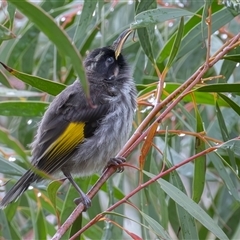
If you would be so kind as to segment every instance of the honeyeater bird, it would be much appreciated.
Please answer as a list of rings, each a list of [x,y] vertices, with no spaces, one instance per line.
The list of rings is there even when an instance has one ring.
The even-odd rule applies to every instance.
[[[120,52],[123,44],[130,32],[124,31],[111,47],[105,47],[96,49],[89,53],[84,62],[85,73],[89,84],[91,102],[87,99],[79,80],[65,88],[51,103],[45,113],[40,123],[34,140],[32,144],[32,153],[31,162],[33,167],[28,170],[16,183],[5,196],[0,203],[0,208],[4,207],[18,198],[33,182],[42,180],[43,176],[37,171],[52,175],[61,171],[72,184],[80,194],[81,200],[86,208],[90,207],[91,201],[75,182],[72,175],[87,176],[103,170],[109,164],[119,165],[123,159],[114,157],[123,146],[127,140],[131,131],[135,107],[136,109],[136,89],[132,78],[130,69],[125,59]]]

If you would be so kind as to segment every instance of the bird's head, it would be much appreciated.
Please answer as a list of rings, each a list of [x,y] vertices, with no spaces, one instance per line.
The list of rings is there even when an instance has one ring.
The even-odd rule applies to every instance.
[[[86,74],[91,87],[91,85],[98,86],[100,93],[103,89],[107,90],[109,95],[117,95],[117,92],[121,90],[124,91],[124,86],[127,87],[125,83],[132,82],[131,77],[131,72],[129,71],[129,67],[127,63],[121,53],[122,48],[124,43],[128,37],[132,33],[132,29],[127,29],[119,35],[119,37],[114,41],[113,45],[109,47],[105,47],[96,49],[89,53],[84,62],[85,70],[86,68]]]
[[[99,48],[92,51],[86,58],[84,63],[88,80],[90,84],[93,83],[102,84],[113,85],[118,84],[118,81],[120,81],[120,76],[125,73],[128,69],[128,65],[125,60],[121,54],[116,58],[115,54],[115,50],[111,47],[102,47],[104,48]]]

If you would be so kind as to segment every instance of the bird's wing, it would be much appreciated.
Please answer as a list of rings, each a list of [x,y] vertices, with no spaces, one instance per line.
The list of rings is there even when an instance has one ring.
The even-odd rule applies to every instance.
[[[77,146],[84,141],[84,139],[93,135],[101,118],[106,115],[109,109],[109,104],[103,104],[92,107],[87,104],[74,104],[73,98],[66,97],[68,98],[61,98],[61,107],[57,109],[50,108],[46,115],[46,119],[43,119],[43,122],[41,128],[43,132],[39,133],[40,137],[36,141],[33,148],[40,148],[33,151],[33,164],[39,169],[47,173],[52,173],[61,168],[67,160],[75,151]]]

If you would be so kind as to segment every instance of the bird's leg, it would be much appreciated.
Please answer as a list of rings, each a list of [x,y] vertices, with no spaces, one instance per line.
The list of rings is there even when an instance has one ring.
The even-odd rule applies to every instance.
[[[108,167],[112,166],[116,166],[117,168],[117,173],[120,173],[124,171],[124,167],[122,166],[118,166],[120,165],[121,165],[121,164],[126,162],[126,159],[123,157],[117,157],[113,158],[110,158],[110,159],[107,164],[103,171],[104,172]]]
[[[70,173],[63,170],[62,170],[64,174],[67,178],[69,181],[79,193],[81,197],[79,198],[74,199],[75,204],[77,204],[77,205],[82,202],[85,208],[86,211],[91,205],[91,201],[88,196],[84,193],[76,183]]]

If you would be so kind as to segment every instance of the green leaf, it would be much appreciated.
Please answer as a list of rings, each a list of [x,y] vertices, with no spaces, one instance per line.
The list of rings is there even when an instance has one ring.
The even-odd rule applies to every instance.
[[[181,239],[198,239],[198,236],[196,224],[194,219],[184,208],[177,204],[176,205],[176,210],[178,218],[175,220],[177,220],[179,224],[181,229],[180,234],[182,236]],[[183,183],[177,171],[174,171],[170,173],[170,179],[175,187],[176,187],[184,193],[186,194],[186,191]],[[172,165],[167,159],[166,162],[166,166],[171,169]]]
[[[27,48],[22,57],[22,62],[23,62],[21,70],[25,73],[31,74],[34,70],[35,64],[34,66],[35,52],[38,46],[38,39],[36,38],[35,37],[31,43],[29,43],[29,47]]]
[[[16,37],[15,36],[12,32],[13,31],[11,31],[7,28],[0,24],[0,42],[4,40],[8,40]]]
[[[154,26],[148,26],[148,28],[143,28],[137,29],[137,31],[140,43],[144,51],[144,52],[153,64],[155,62],[153,53],[152,44],[153,40],[152,37],[154,30]],[[138,9],[137,7],[136,14],[137,14],[145,10],[150,9],[156,8],[156,1],[151,0],[149,1],[141,1],[138,5]]]
[[[9,132],[5,129],[1,127],[0,128],[0,142],[4,143],[5,144],[12,149],[21,157],[25,160],[27,159],[27,157],[26,153],[25,153],[23,148],[19,142],[18,141],[18,140],[11,136]]]
[[[205,0],[204,3],[202,15],[201,27],[202,29],[202,37],[203,39],[207,38],[207,35],[205,29],[207,24],[206,23],[207,18],[208,14],[208,10],[209,10],[211,6],[211,2],[213,1],[209,0],[211,1],[207,0]]]
[[[227,82],[233,73],[236,68],[236,63],[232,61],[226,60],[224,60],[222,65],[221,68],[220,75],[223,75],[224,77],[224,79],[219,78],[218,82]]]
[[[228,55],[223,57],[223,59],[230,60],[236,62],[238,62],[239,64],[240,60],[240,54],[237,54],[233,55]]]
[[[156,62],[155,61],[153,54],[152,48],[152,44],[150,40],[150,36],[148,35],[150,35],[147,28],[141,28],[137,30],[139,36],[139,40],[142,47],[144,51],[144,52],[152,63]]]
[[[52,17],[45,12],[40,7],[29,2],[25,0],[19,2],[14,0],[8,0],[13,4],[25,15],[52,41],[57,47],[60,52],[64,55],[69,57],[74,68],[81,81],[82,86],[85,92],[88,93],[88,85],[87,83],[82,59],[78,51],[64,31],[58,26]]]
[[[226,142],[231,139],[230,138],[227,127],[225,123],[224,118],[222,114],[221,110],[217,102],[216,103],[216,113],[220,129],[222,137],[224,142]],[[234,153],[228,147],[227,152],[227,153],[229,157],[231,164],[234,170],[237,170],[236,159],[235,161]]]
[[[206,154],[195,159],[194,164],[194,172],[192,188],[192,199],[197,203],[201,200],[201,196],[202,196],[205,184],[206,166]],[[195,107],[195,114],[197,123],[197,127],[196,132],[199,133],[204,131],[204,127],[202,119],[197,107]],[[197,137],[196,136],[195,144],[196,154],[201,152],[205,150],[205,142],[201,139]]]
[[[140,225],[145,229],[149,231],[151,231],[155,234],[158,234],[159,232],[159,236],[163,236],[161,234],[161,232],[165,235],[165,234],[169,235],[166,232],[158,222],[157,222],[148,215],[141,211],[138,212],[141,212],[139,213],[144,215],[144,217],[146,216],[149,221],[150,223],[148,225],[141,222],[136,221],[134,218],[131,218],[126,215],[121,214],[116,212],[110,211],[112,212],[104,211],[104,214],[120,217],[128,220],[132,222],[134,222]],[[155,228],[156,226],[160,226],[161,230],[157,228],[155,232]],[[106,237],[103,239],[108,239],[108,235],[107,237],[103,236]],[[113,217],[110,218],[113,219]],[[148,223],[148,220],[146,220],[147,221]],[[162,230],[163,230],[163,232],[161,231]],[[150,219],[148,218],[150,217]]]
[[[20,72],[9,67],[4,64],[5,63],[0,62],[4,67],[7,70],[13,75],[19,79],[35,88],[36,88],[49,94],[54,95],[54,96],[58,94],[63,90],[64,90],[66,86],[63,84],[51,81],[43,78],[37,77],[33,75],[25,74],[27,73]]]
[[[217,84],[211,84],[195,88],[193,91],[202,92],[221,92],[219,93],[223,92],[227,92],[234,93],[240,95],[240,84],[238,83],[219,83]]]
[[[161,225],[155,220],[148,215],[143,212],[139,211],[142,216],[145,220],[146,221],[147,221],[150,226],[159,237],[163,239],[169,239],[169,240],[172,238],[169,235]]]
[[[196,127],[195,128],[196,124],[196,119],[192,113],[191,115],[191,111],[190,113],[186,108],[184,102],[183,104],[179,103],[178,106],[180,111],[173,110],[174,114],[179,120],[183,125],[184,126],[190,131],[195,131]],[[185,122],[182,117],[184,115],[186,119]]]
[[[21,176],[26,172],[25,169],[24,169],[15,163],[3,158],[0,155],[0,171],[3,175],[4,174],[15,176]]]
[[[82,219],[83,217],[81,213],[76,219],[72,225],[71,229],[70,236],[71,237],[76,233],[78,232],[82,225]]]
[[[37,229],[36,229],[38,233],[37,232],[38,236],[38,239],[47,239],[47,234],[48,236],[46,226],[46,219],[43,212],[43,209],[40,209],[39,207],[38,211],[37,220],[36,218],[37,222],[36,223]]]
[[[11,50],[12,51],[8,51],[8,59],[7,64],[13,68],[19,66],[19,62],[20,63],[23,56],[28,49],[31,45],[32,42],[37,40],[39,36],[40,32],[40,30],[31,24],[26,28],[25,28],[21,35],[21,38],[14,42],[13,46]]]
[[[11,234],[11,239],[18,240],[18,239],[21,240],[22,238],[22,236],[20,232],[17,227],[12,224],[12,222],[7,222],[9,223],[9,227]]]
[[[226,186],[233,197],[239,202],[240,202],[240,197],[238,191],[238,190],[234,184],[228,172],[223,163],[224,159],[217,153],[216,152],[212,153],[209,153],[207,156],[208,159],[212,162],[220,177],[222,178],[223,182]],[[223,146],[227,147],[225,146],[227,145],[220,145],[219,148],[223,148]]]
[[[170,68],[170,67],[172,64],[178,52],[180,47],[181,41],[183,35],[184,27],[184,19],[182,16],[181,18],[178,29],[176,37],[175,37],[173,45],[171,51],[169,58],[166,65],[166,68]]]
[[[9,227],[14,224],[14,216],[15,216],[19,205],[19,201],[15,201],[17,202],[12,202],[11,205],[7,206],[5,210],[3,211],[5,211],[8,222],[12,224],[9,224]],[[8,191],[13,185],[16,181],[10,181],[6,183],[5,191]],[[17,231],[20,229],[14,229]],[[22,238],[17,238],[20,239]],[[18,234],[17,232],[16,234]],[[11,231],[12,233],[12,230]]]
[[[57,194],[58,190],[62,184],[63,183],[58,180],[54,180],[56,181],[53,181],[48,185],[47,190],[49,198],[56,212],[57,212],[57,208],[56,203]]]
[[[160,205],[161,218],[159,218],[159,222],[164,229],[168,229],[169,219],[171,217],[168,210],[168,203],[166,200],[166,195],[164,191],[158,186],[154,184],[155,185],[149,186],[149,189],[145,188],[145,196],[149,195],[147,201],[152,203],[154,207],[153,211],[156,213],[159,211],[159,203]],[[146,160],[144,169],[154,174],[157,174],[159,170],[159,163],[157,163],[154,159],[156,158],[156,154],[158,154],[157,150],[153,148],[152,150],[151,148],[151,154],[148,154]],[[169,137],[168,131],[168,127],[166,127],[166,132],[164,142],[163,161],[162,159],[161,167],[163,167],[165,163],[166,165],[167,159],[167,155],[168,145],[167,145]],[[151,211],[151,207],[149,207],[149,215],[153,217],[154,216],[152,212]],[[154,144],[158,145],[158,138],[156,138]],[[143,204],[142,209],[142,211],[145,211],[145,207]],[[154,198],[152,197],[155,197],[155,201],[153,200]],[[158,220],[156,217],[154,219]],[[147,164],[147,169],[146,167]]]
[[[33,239],[37,239],[41,240],[40,239],[38,235],[38,232],[40,228],[38,227],[37,222],[38,212],[36,210],[36,205],[33,205],[35,204],[31,201],[32,199],[27,195],[31,195],[31,194],[33,191],[28,191],[23,195],[25,195],[27,199],[27,203],[26,201],[28,211],[30,211],[30,214],[29,219],[30,217],[32,224],[31,223],[32,227],[33,235],[34,233]],[[27,193],[30,192],[31,192],[31,193]]]
[[[3,87],[0,87],[0,97],[11,98],[20,98],[37,97],[41,97],[45,94],[41,93],[32,91],[28,91],[12,89],[7,88]]]
[[[44,78],[49,78],[53,77],[53,73],[52,73],[54,66],[54,55],[56,55],[55,46],[51,43],[50,43],[45,46],[45,50],[42,54],[38,64],[35,68],[36,69],[35,74],[36,75],[39,77]],[[59,81],[61,81],[62,80],[61,71],[60,71],[58,77]]]
[[[163,190],[175,201],[197,220],[208,229],[217,237],[220,239],[225,240],[229,238],[226,235],[222,230],[210,216],[197,204],[181,191],[177,188],[163,179],[158,179],[157,181],[160,185]],[[156,176],[149,173],[145,173],[150,177],[152,178]]]
[[[8,2],[7,10],[8,10],[10,25],[9,23],[9,28],[12,29],[13,29],[13,24],[15,15],[16,9],[12,4]]]
[[[0,71],[0,83],[1,83],[5,86],[9,88],[11,88],[11,86],[8,81],[7,76],[6,78],[5,74]]]
[[[218,145],[217,148],[222,149],[231,149],[236,155],[240,156],[240,140],[236,139],[232,139],[228,141],[227,141],[222,144]]]
[[[145,11],[140,13],[135,16],[135,22],[132,23],[130,27],[132,28],[130,29],[135,29],[150,26],[148,25],[156,24],[160,22],[163,22],[168,20],[173,19],[180,17],[193,15],[194,14],[186,10],[179,8],[169,8],[161,7],[161,8],[150,10]]]
[[[150,0],[146,1],[140,1],[139,4],[136,5],[136,7],[137,7],[135,12],[136,14],[136,15],[142,12],[153,8],[152,5],[156,2],[153,0]],[[157,6],[153,7],[156,8],[156,7]]]
[[[0,212],[0,220],[1,224],[0,233],[1,238],[6,239],[12,239],[12,238],[9,227],[7,219],[4,211],[2,209]]]
[[[96,7],[97,1],[87,0],[85,0],[84,3],[83,8],[79,17],[79,20],[78,24],[77,29],[74,34],[73,40],[75,41],[76,46],[80,46],[87,33],[86,31],[92,19],[92,16],[94,11]],[[74,40],[77,38],[77,41]]]
[[[24,102],[22,101],[5,101],[1,102],[0,103],[0,115],[7,116],[22,116],[27,117],[42,116],[46,110],[47,106],[48,108],[48,103],[43,102],[31,101]]]
[[[240,115],[240,109],[239,105],[238,105],[229,98],[223,94],[219,93],[217,94],[227,103],[228,103],[231,108],[239,115]]]

